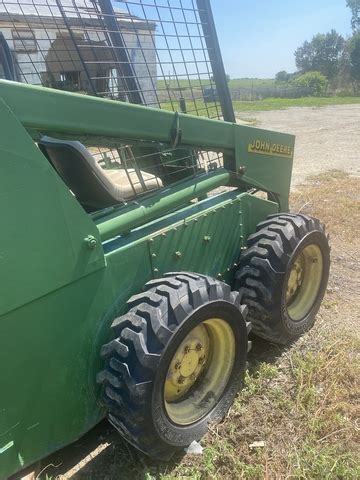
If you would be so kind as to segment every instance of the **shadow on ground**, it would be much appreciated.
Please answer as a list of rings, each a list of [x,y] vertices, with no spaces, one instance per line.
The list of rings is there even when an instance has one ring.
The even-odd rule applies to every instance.
[[[169,474],[181,461],[184,455],[183,453],[175,455],[170,462],[163,463],[153,460],[139,452],[125,441],[105,419],[89,432],[74,443],[62,449],[43,460],[36,466],[35,472],[41,480],[46,480],[58,478],[65,479],[81,480],[86,479],[107,480],[131,478],[140,480],[161,474]],[[284,349],[278,346],[269,343],[255,336],[252,336],[252,348],[249,354],[249,371],[251,375],[255,375],[261,363],[273,363],[283,353]],[[14,476],[10,480],[17,480],[24,476],[24,471],[22,475]],[[26,473],[33,471],[35,467],[27,469]]]

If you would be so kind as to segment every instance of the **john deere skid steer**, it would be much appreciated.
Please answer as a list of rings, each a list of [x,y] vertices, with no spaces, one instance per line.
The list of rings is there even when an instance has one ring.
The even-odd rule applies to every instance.
[[[17,53],[18,81],[0,80],[0,190],[2,227],[0,241],[0,477],[4,478],[79,438],[105,417],[133,445],[154,458],[165,459],[204,435],[209,424],[222,420],[241,386],[246,365],[250,331],[272,342],[286,346],[312,327],[325,291],[329,272],[329,244],[322,224],[317,219],[289,212],[289,195],[294,147],[294,136],[235,124],[222,64],[214,56],[218,49],[208,1],[200,1],[193,8],[201,38],[214,42],[206,61],[216,86],[219,103],[203,102],[201,83],[186,90],[180,80],[156,80],[157,89],[171,94],[169,102],[161,98],[154,109],[130,57],[105,60],[123,68],[115,76],[108,75],[102,94],[77,86],[77,92],[67,92],[59,83],[49,87],[25,84],[25,69]],[[132,23],[138,28],[149,28],[159,50],[166,44],[155,36],[165,21],[154,17],[155,28],[137,12],[130,17],[103,10],[105,2],[93,2],[85,21],[114,18],[118,34]],[[84,54],[86,39],[76,46],[80,21],[61,13],[83,67],[100,60]],[[225,120],[192,115],[200,108],[216,110]],[[139,87],[135,105],[130,103],[128,79]],[[108,40],[113,52],[121,51],[113,32],[112,26]],[[87,72],[91,81],[102,72],[93,68]],[[74,78],[63,70],[58,81]],[[182,28],[192,24],[185,15]],[[103,39],[99,48],[109,48]],[[144,6],[145,2],[124,2]]]

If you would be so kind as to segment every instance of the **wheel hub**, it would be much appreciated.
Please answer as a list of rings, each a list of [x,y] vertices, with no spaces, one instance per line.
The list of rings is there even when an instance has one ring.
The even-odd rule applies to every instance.
[[[180,344],[172,358],[168,369],[164,386],[164,401],[167,414],[172,421],[181,425],[188,425],[200,419],[214,407],[224,391],[234,366],[235,350],[236,350],[234,333],[228,323],[219,318],[211,318],[202,322],[189,333]]]
[[[323,266],[323,258],[320,248],[315,244],[309,244],[301,250],[294,262],[289,274],[285,292],[287,312],[293,321],[300,321],[306,316],[313,306],[320,288]]]
[[[289,302],[295,297],[303,281],[304,273],[304,262],[301,254],[296,260],[290,272],[286,293],[286,301]]]
[[[196,381],[199,376],[206,365],[206,353],[208,353],[210,340],[208,335],[204,326],[200,325],[193,330],[184,340],[178,348],[169,367],[165,385],[165,397],[167,401],[174,401],[180,399],[191,387]]]

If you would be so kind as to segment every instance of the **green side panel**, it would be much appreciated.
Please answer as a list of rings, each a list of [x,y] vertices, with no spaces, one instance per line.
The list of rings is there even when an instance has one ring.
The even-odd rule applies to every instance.
[[[0,478],[2,479],[77,438],[101,418],[101,413],[96,403],[94,391],[94,379],[90,377],[91,366],[93,355],[96,326],[103,313],[99,308],[96,300],[103,283],[103,270],[67,286],[0,317],[0,372],[1,386],[0,409]]]
[[[184,210],[185,217],[171,226],[159,231],[148,240],[152,263],[153,275],[156,278],[167,272],[176,271],[190,271],[203,273],[226,281],[231,284],[233,280],[233,274],[236,269],[241,250],[246,244],[247,236],[254,232],[257,224],[268,215],[277,212],[278,207],[275,203],[258,198],[248,194],[236,194],[236,192],[230,192],[219,196],[218,203],[207,207],[211,200],[201,201],[199,207],[204,209],[191,216],[191,208]]]
[[[160,276],[163,272],[174,271],[192,271],[205,273],[218,278],[223,277],[234,265],[239,255],[242,238],[242,216],[240,199],[226,200],[219,206],[205,211],[201,214],[186,219],[165,232],[160,232],[149,241],[149,245],[152,258],[154,276]]]
[[[151,268],[147,244],[146,240],[136,243],[130,243],[108,255],[108,267],[102,269],[0,317],[0,373],[1,385],[0,408],[0,480],[43,457],[74,441],[100,421],[105,413],[99,402],[100,389],[96,382],[96,375],[101,368],[100,348],[108,340],[113,319],[124,311],[128,298],[142,289],[144,283],[151,278]]]
[[[0,284],[6,287],[6,295],[0,295],[0,315],[72,282],[104,266],[104,258],[97,228],[68,190],[22,126],[4,103],[0,101],[1,140],[0,145],[0,172],[1,220],[3,226],[0,241]],[[90,234],[99,240],[97,248],[90,250],[84,240]]]
[[[253,195],[245,194],[241,196],[242,202],[242,215],[243,229],[244,245],[246,245],[246,241],[247,237],[256,231],[257,224],[266,219],[268,215],[279,213],[279,208],[278,204],[263,199]]]
[[[245,173],[242,178],[244,182],[275,193],[280,197],[281,211],[288,211],[288,199],[290,188],[293,160],[295,137],[291,135],[259,129],[254,127],[240,126],[235,137],[236,167],[238,172],[240,167],[245,167]]]

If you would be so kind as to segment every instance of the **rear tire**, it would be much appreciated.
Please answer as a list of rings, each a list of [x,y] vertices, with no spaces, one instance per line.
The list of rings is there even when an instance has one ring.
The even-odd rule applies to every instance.
[[[242,383],[247,358],[249,325],[245,320],[247,307],[240,305],[238,292],[231,292],[229,285],[206,276],[191,273],[175,273],[147,283],[144,293],[133,296],[129,301],[130,311],[112,323],[115,339],[102,347],[102,355],[105,360],[105,369],[98,375],[98,381],[104,385],[103,401],[107,408],[109,420],[130,443],[150,456],[160,459],[168,459],[174,451],[189,445],[194,440],[199,440],[206,432],[209,423],[216,422],[224,417]]]
[[[271,215],[257,226],[257,231],[248,237],[248,247],[241,256],[239,269],[236,274],[236,287],[241,295],[241,302],[249,306],[249,317],[254,333],[272,342],[285,345],[290,343],[312,327],[325,292],[328,280],[330,263],[330,249],[324,226],[316,219],[305,215],[287,214]]]

